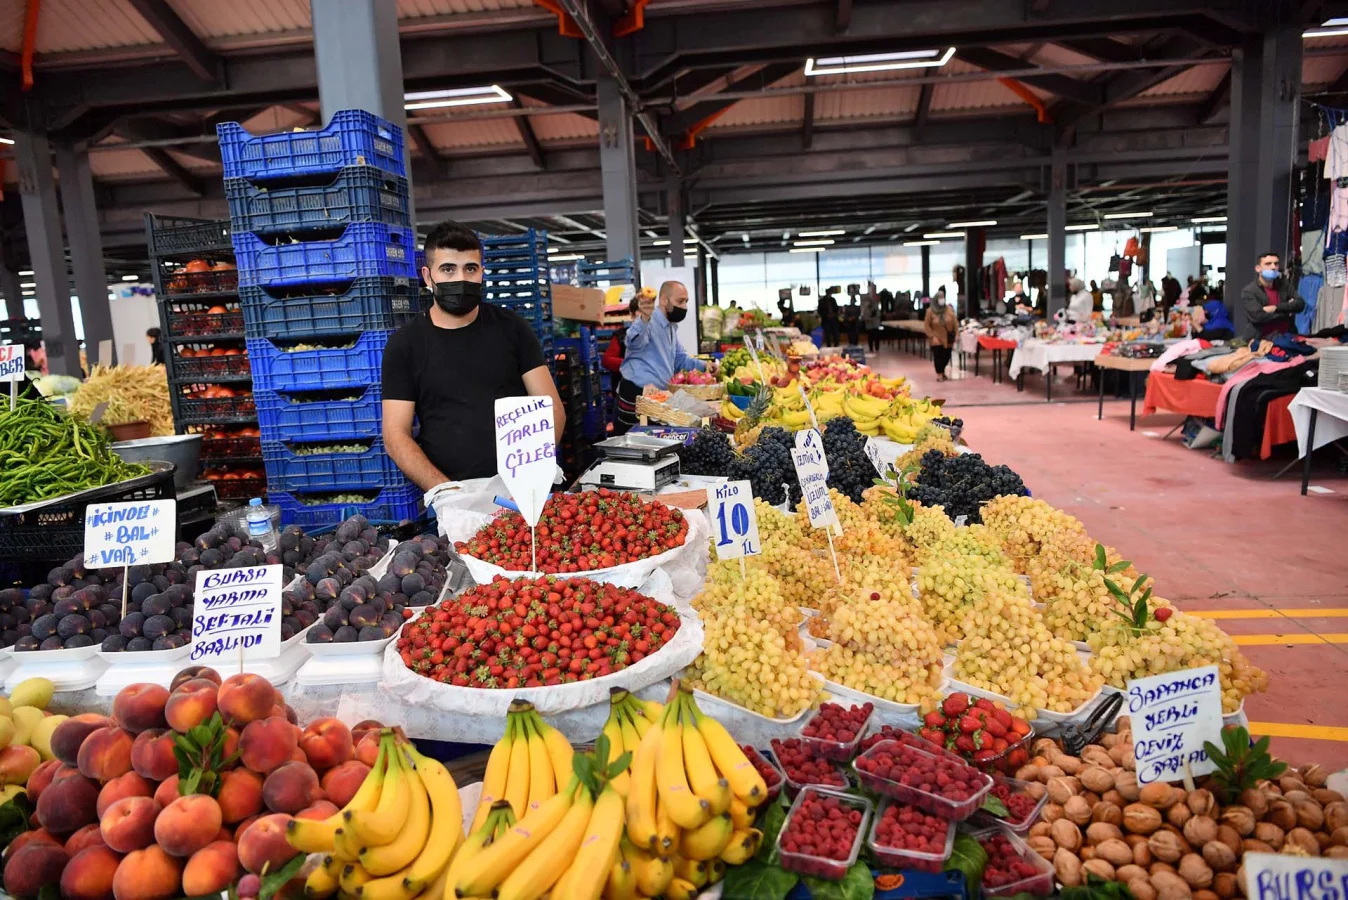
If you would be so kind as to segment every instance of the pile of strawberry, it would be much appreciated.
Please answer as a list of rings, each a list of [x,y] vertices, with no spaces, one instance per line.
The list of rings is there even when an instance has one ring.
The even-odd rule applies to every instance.
[[[837,765],[821,756],[797,737],[783,740],[774,739],[770,742],[772,750],[788,780],[798,785],[818,785],[837,788],[846,788],[848,784],[846,776]]]
[[[1041,870],[1019,854],[1015,847],[1005,835],[996,833],[978,838],[988,857],[981,884],[986,889],[994,889],[1029,879],[1041,874]],[[1040,893],[1031,888],[1030,893]]]
[[[792,813],[781,834],[781,864],[785,868],[824,878],[841,879],[846,873],[846,861],[850,859],[862,825],[863,813],[840,796],[807,789],[801,803]],[[833,865],[827,861],[839,861]]]
[[[401,631],[396,647],[405,665],[413,671],[446,684],[465,687],[510,689],[561,684],[592,679],[620,671],[661,649],[681,627],[679,617],[671,607],[632,590],[579,578],[543,577],[511,580],[499,576],[487,584],[478,586],[425,611]]]
[[[982,698],[975,699],[964,693],[956,693],[946,697],[938,709],[926,714],[919,734],[923,739],[985,766],[995,766],[1003,771],[1013,771],[1029,762],[1028,744],[1032,731],[1028,723],[1015,717],[989,700]]]
[[[519,512],[505,512],[482,527],[468,542],[455,542],[456,551],[512,571],[538,571],[547,574],[585,572],[639,561],[683,545],[689,525],[681,512],[658,502],[648,502],[635,494],[602,488],[596,491],[552,494],[545,503],[537,526],[531,538],[531,529]],[[531,542],[536,539],[536,570]]]
[[[953,823],[909,805],[895,802],[885,807],[877,821],[874,839],[876,847],[933,855],[936,859],[928,861],[906,859],[902,862],[904,867],[936,872],[941,870],[945,853],[945,845]]]

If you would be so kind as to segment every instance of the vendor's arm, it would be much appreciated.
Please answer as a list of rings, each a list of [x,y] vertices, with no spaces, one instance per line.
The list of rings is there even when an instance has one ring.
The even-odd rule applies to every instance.
[[[524,373],[522,377],[526,390],[530,396],[547,396],[552,398],[554,415],[554,428],[555,438],[559,443],[566,423],[566,413],[550,371],[547,366],[543,365]]]
[[[406,476],[425,491],[450,480],[428,458],[411,433],[416,406],[414,401],[384,399],[382,403],[383,426],[382,431],[385,447],[389,456]]]
[[[1305,309],[1305,301],[1303,297],[1295,291],[1290,291],[1284,300],[1277,305],[1277,313],[1299,313]]]
[[[627,329],[626,338],[626,353],[629,357],[638,352],[648,344],[650,340],[652,327],[649,317],[638,316]]]
[[[1241,301],[1244,306],[1248,322],[1255,324],[1266,322],[1276,317],[1276,307],[1272,310],[1266,309],[1267,303],[1267,297],[1261,290],[1257,296],[1254,291],[1247,289],[1241,294]]]
[[[707,368],[707,362],[690,356],[686,353],[680,342],[675,338],[675,371],[685,370],[690,368],[705,372]]]

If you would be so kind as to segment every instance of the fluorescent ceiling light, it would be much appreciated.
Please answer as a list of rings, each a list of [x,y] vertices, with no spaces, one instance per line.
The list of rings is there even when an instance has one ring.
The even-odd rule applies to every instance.
[[[125,275],[121,277],[121,281],[128,282],[135,282],[140,280],[140,277],[136,275]]]
[[[746,232],[741,234],[741,238],[743,242],[747,244],[751,242],[750,235]]]
[[[964,238],[966,234],[962,231],[956,231],[952,232],[949,231],[945,232],[941,232],[923,233],[923,239],[957,238]]]
[[[877,230],[879,226],[877,224],[873,224],[863,231],[863,235],[868,235]]]
[[[693,237],[686,237],[682,240],[684,244],[696,244],[699,239],[695,236]]]
[[[903,229],[905,233],[910,233],[915,230],[919,227],[920,223],[912,223]]]
[[[966,228],[992,226],[997,225],[997,220],[992,219],[986,220],[978,220],[962,222],[954,222],[948,223],[947,227],[952,229],[959,228]]]
[[[22,277],[30,277],[34,275],[34,272],[31,270],[20,270],[18,274]]]
[[[1019,239],[1026,240],[1047,239],[1048,235],[1044,232],[1039,234],[1022,234]]]
[[[1081,231],[1098,230],[1101,226],[1096,223],[1091,223],[1087,224],[1069,225],[1065,226],[1065,231]]]
[[[799,240],[794,242],[794,246],[800,247],[809,246],[819,246],[832,245],[836,243],[834,239],[828,238],[826,239],[821,239]]]
[[[564,255],[559,255],[551,257],[549,261],[554,262],[572,261],[581,259],[584,257],[580,254],[566,254]]]
[[[934,49],[816,58],[808,58],[804,72],[807,77],[862,72],[883,71],[901,69],[944,66],[953,56],[956,48],[950,47],[944,50]]]
[[[826,252],[826,248],[817,246],[815,247],[797,247],[789,250],[790,253],[815,253]]]
[[[670,245],[671,241],[667,239],[662,239],[656,240],[653,243],[654,246],[666,246]]]
[[[1222,223],[1226,222],[1228,217],[1224,215],[1218,216],[1196,217],[1191,219],[1191,222],[1197,224]]]
[[[508,102],[513,99],[510,94],[497,85],[479,87],[405,93],[405,110],[421,110],[491,103]]]
[[[554,234],[549,234],[548,239],[551,241],[555,241],[562,244],[570,244],[572,241]],[[653,237],[656,235],[652,234],[650,235]]]
[[[9,145],[13,145],[15,142],[12,138],[0,137],[0,144]]]
[[[1173,231],[1177,230],[1178,226],[1170,225],[1165,226],[1157,226],[1143,227],[1138,230],[1141,232],[1148,233]]]
[[[915,240],[911,241],[905,241],[903,246],[931,246],[940,244],[941,240]]]
[[[33,282],[23,282],[19,284],[21,288],[35,288],[37,283]]]
[[[1303,32],[1303,37],[1317,37],[1338,36],[1348,34],[1348,18],[1330,18],[1319,26]]]
[[[843,229],[837,229],[833,230],[805,231],[798,232],[798,237],[806,238],[813,237],[830,237],[843,235],[847,232]]]
[[[1119,220],[1135,218],[1145,218],[1153,216],[1153,212],[1149,211],[1137,211],[1139,212],[1119,213],[1106,214],[1102,217],[1106,220]]]

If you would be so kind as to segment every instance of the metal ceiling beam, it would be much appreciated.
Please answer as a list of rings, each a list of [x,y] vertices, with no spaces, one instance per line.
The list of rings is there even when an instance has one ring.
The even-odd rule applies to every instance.
[[[194,175],[171,156],[169,152],[160,148],[150,147],[141,150],[156,166],[178,184],[190,193],[199,196],[204,193],[204,187],[203,180]]]
[[[847,32],[851,24],[853,8],[853,0],[837,0],[836,4],[835,23],[835,31],[839,33],[843,33]]]
[[[547,169],[541,145],[527,116],[517,116],[512,120],[535,168],[539,170]],[[517,98],[512,101],[512,105],[517,109],[525,108]]]
[[[720,114],[743,98],[738,96],[732,98],[722,97],[718,94],[709,94],[706,98],[667,117],[664,121],[665,132],[672,135],[682,134],[710,117]],[[800,69],[802,64],[798,62],[770,64],[740,79],[730,82],[725,89],[727,93],[740,93],[753,86],[766,87]]]
[[[1096,113],[1136,96],[1188,69],[1186,65],[1175,65],[1157,69],[1137,69],[1119,73],[1102,84],[1103,98],[1098,104],[1083,107],[1073,110],[1054,110],[1054,119],[1062,127],[1071,126]],[[1149,47],[1146,52],[1149,57],[1162,58],[1205,55],[1206,51],[1196,46],[1193,38],[1178,34],[1165,39],[1154,47]]]
[[[165,0],[128,0],[129,4],[140,14],[197,76],[209,82],[220,81],[220,59],[184,22]]]
[[[406,131],[421,156],[432,161],[437,161],[441,159],[441,155],[421,125],[415,124],[407,124]]]
[[[804,100],[804,112],[802,130],[802,146],[804,150],[811,150],[813,142],[815,107],[815,94],[806,94]]]
[[[1075,52],[1101,61],[1119,63],[1137,60],[1139,56],[1136,46],[1124,44],[1107,37],[1082,37],[1080,38],[1057,40],[1052,42]]]
[[[922,84],[920,91],[914,121],[914,128],[920,131],[926,127],[930,114],[934,84]]]
[[[140,117],[132,119],[122,119],[113,126],[113,131],[119,136],[130,142],[159,141],[193,136],[201,134],[199,129],[182,125],[159,118]],[[199,143],[184,143],[177,148],[178,152],[201,159],[217,163],[221,162],[221,152],[217,142],[201,142]]]
[[[1017,71],[1032,70],[1038,67],[1034,64],[991,49],[970,47],[958,49],[955,56],[962,61],[986,70],[996,72],[1051,92],[1062,98],[1085,104],[1095,104],[1101,101],[1100,88],[1066,75],[1016,75]]]
[[[1337,94],[1348,93],[1348,66],[1339,75],[1323,92],[1327,94]]]
[[[1230,99],[1232,76],[1232,72],[1228,70],[1218,85],[1200,105],[1196,120],[1200,125],[1205,124],[1216,115],[1220,108],[1228,104]]]

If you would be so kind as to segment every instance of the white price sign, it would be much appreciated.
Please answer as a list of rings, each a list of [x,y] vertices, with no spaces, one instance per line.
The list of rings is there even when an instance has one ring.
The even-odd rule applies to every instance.
[[[817,431],[812,429],[797,432],[795,440],[796,445],[792,450],[792,458],[800,484],[810,523],[814,528],[825,528],[837,524],[837,518],[827,487],[829,471],[822,444],[822,439]]]
[[[711,500],[709,510],[711,514],[717,559],[729,559],[762,553],[755,506],[750,481],[734,481],[710,488]]]
[[[121,502],[90,505],[86,508],[84,550],[85,565],[90,568],[155,564],[171,562],[175,557],[176,499]]]
[[[194,598],[190,660],[194,663],[218,663],[241,662],[245,653],[253,660],[279,656],[282,600],[282,565],[269,565],[198,571]]]
[[[1222,746],[1222,701],[1218,667],[1214,665],[1168,673],[1128,681],[1126,691],[1133,738],[1137,781],[1141,784],[1172,781],[1208,774],[1216,769],[1203,747],[1205,741]]]
[[[502,398],[495,400],[495,430],[498,471],[523,517],[530,526],[535,526],[551,490],[557,470],[553,404],[550,397],[527,396]]]
[[[0,346],[0,382],[17,382],[23,380],[25,373],[25,347],[20,344],[5,344]]]
[[[1245,896],[1251,900],[1344,900],[1348,895],[1348,859],[1298,856],[1266,853],[1247,853],[1241,858],[1245,876]]]
[[[883,477],[886,471],[886,464],[880,449],[878,440],[873,437],[867,437],[864,447],[865,454],[879,475]]]

